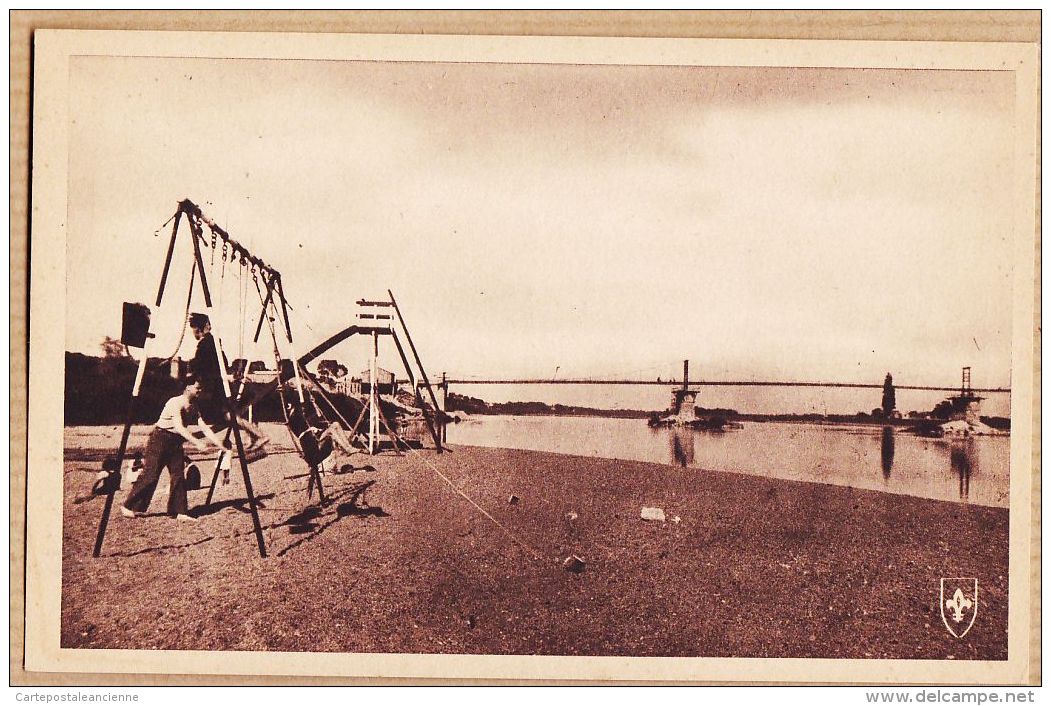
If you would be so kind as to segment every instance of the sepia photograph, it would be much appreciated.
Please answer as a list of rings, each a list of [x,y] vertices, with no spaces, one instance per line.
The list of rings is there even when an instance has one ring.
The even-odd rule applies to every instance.
[[[607,663],[540,658],[663,658],[625,662],[621,676],[640,679],[751,678],[767,666],[781,680],[1025,681],[1030,658],[1036,235],[1036,48],[1028,46],[811,42],[45,31],[36,33],[32,271],[26,660],[55,671],[488,677],[609,678]]]

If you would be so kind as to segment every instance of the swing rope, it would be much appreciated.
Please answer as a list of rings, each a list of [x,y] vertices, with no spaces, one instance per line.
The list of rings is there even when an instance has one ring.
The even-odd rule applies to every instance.
[[[334,403],[329,397],[322,386],[315,380],[313,375],[304,369],[303,372],[311,385],[311,389],[317,391],[339,419],[343,426],[347,429],[351,428],[347,420],[340,412]],[[328,423],[330,420],[328,415],[322,411],[315,401],[311,397],[311,402],[318,415],[325,419]]]
[[[299,438],[293,432],[291,419],[288,412],[289,404],[285,396],[284,385],[280,380],[281,370],[281,357],[274,320],[269,314],[271,307],[276,315],[277,307],[275,302],[271,301],[263,315],[266,319],[271,336],[274,348],[275,365],[278,377],[277,384],[285,426],[295,448],[303,460],[309,464]],[[318,408],[316,401],[311,395],[310,402],[318,416],[328,422],[328,416]],[[324,392],[311,378],[300,377],[300,385],[309,380],[312,389],[318,389],[324,396]],[[256,292],[261,304],[265,301],[258,283],[258,279],[254,277]],[[344,423],[347,423],[338,410],[326,396],[325,399]],[[304,419],[310,427],[309,421]]]
[[[273,319],[269,315],[269,311],[273,303],[266,307],[262,315],[266,319],[272,339],[277,379],[277,387],[281,403],[282,414],[284,419],[284,425],[288,433],[293,445],[300,457],[306,460],[302,447],[298,439],[292,431],[284,390],[284,385],[281,380],[281,354],[279,348]],[[256,280],[256,289],[261,305],[265,302],[259,287],[258,280]]]
[[[322,386],[308,370],[301,369],[304,378],[308,380],[311,384],[311,389],[317,391],[339,419],[344,428],[348,430],[355,429],[342,414]],[[332,423],[329,415],[323,412],[312,397],[310,401],[318,415],[327,422]],[[261,303],[263,302],[263,296],[257,279],[255,282],[257,293]],[[308,323],[304,322],[311,331],[313,330]],[[273,336],[273,331],[273,322],[270,322]],[[276,311],[276,304],[271,303],[274,307]],[[275,348],[276,346],[276,335],[275,337]]]
[[[284,420],[284,425],[288,433],[293,445],[300,456],[305,459],[304,453],[299,441],[292,430],[290,416],[289,418],[287,403],[284,392],[283,385],[279,383],[278,391],[281,402],[281,407]],[[279,355],[279,353],[275,347],[275,354]],[[277,373],[280,377],[280,368]]]
[[[240,300],[241,312],[240,321],[239,344],[239,357],[244,358],[244,340],[245,336],[248,301],[248,278],[246,274],[242,273],[242,290]],[[255,276],[254,266],[252,266],[251,275]]]
[[[191,276],[187,295],[187,299],[185,309],[183,316],[183,322],[178,341],[172,353],[167,357],[157,364],[157,369],[170,364],[179,352],[185,339],[185,334],[188,327],[188,319],[190,311],[197,267],[196,261],[194,261],[191,268]]]

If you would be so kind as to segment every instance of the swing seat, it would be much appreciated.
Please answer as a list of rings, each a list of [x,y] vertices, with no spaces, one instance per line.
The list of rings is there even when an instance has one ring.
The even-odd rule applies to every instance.
[[[95,483],[92,489],[92,493],[98,495],[107,495],[121,488],[122,470],[115,455],[109,455],[102,460],[102,471],[97,474]],[[142,469],[142,459],[140,451],[125,456],[125,462],[127,469],[129,482],[134,482],[137,478]]]
[[[299,406],[289,402],[286,408],[288,426],[298,441],[304,458],[308,464],[315,466],[319,465],[332,454],[333,446],[331,439],[319,440],[317,430],[310,425]]]
[[[313,429],[309,429],[300,436],[299,440],[303,453],[304,457],[309,464],[316,466],[320,464],[332,455],[333,447],[332,443],[330,439],[326,439],[319,441],[316,434]]]
[[[334,458],[332,455],[322,460],[317,469],[323,474],[338,472],[336,463]]]
[[[197,490],[202,489],[202,479],[200,470],[196,464],[190,464],[187,468],[185,474],[185,485],[187,490]]]
[[[245,460],[250,463],[263,459],[267,456],[267,452],[263,446],[250,446],[245,448]]]
[[[92,495],[109,495],[114,493],[120,489],[121,479],[121,473],[107,470],[99,473],[95,482],[92,488]]]
[[[244,458],[249,463],[253,463],[262,459],[268,455],[265,449],[261,446],[245,446],[245,451]],[[221,468],[229,472],[231,461],[239,457],[235,450],[232,454],[232,457],[228,456],[226,461],[222,464]]]
[[[146,305],[139,303],[133,303],[123,302],[121,341],[125,346],[140,348],[144,348],[147,339],[152,336],[149,332],[150,320],[150,310]]]

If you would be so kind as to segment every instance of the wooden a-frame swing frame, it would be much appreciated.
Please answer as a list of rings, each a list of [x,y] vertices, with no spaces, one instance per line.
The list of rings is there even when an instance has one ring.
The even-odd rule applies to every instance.
[[[263,276],[267,291],[255,336],[257,342],[265,316],[276,295],[281,307],[273,306],[282,321],[288,344],[291,348],[293,341],[286,300],[280,273],[262,260],[254,256],[220,227],[205,216],[197,205],[188,200],[182,200],[178,205],[157,293],[156,306],[161,306],[182,219],[186,219],[190,229],[196,268],[205,305],[205,311],[211,322],[212,300],[201,250],[201,243],[204,239],[204,225],[208,226],[214,238],[223,239],[224,248],[231,247],[234,259],[238,257],[254,266]],[[258,504],[252,485],[249,465],[238,422],[237,407],[238,395],[232,392],[226,375],[227,367],[220,338],[215,333],[217,363],[222,374],[222,382],[229,418],[227,437],[233,435],[240,464],[259,553],[262,558],[268,557],[258,512]],[[131,427],[134,421],[148,357],[144,346],[129,401],[126,418],[114,463],[109,472],[119,477],[127,451]],[[112,478],[105,485],[106,497],[93,551],[93,557],[100,557],[116,491],[120,484]],[[309,464],[312,484],[317,483],[320,503],[326,502],[317,464]],[[260,397],[270,393],[282,383],[279,370],[277,379]],[[292,352],[294,375],[298,379],[300,362]],[[219,470],[220,456],[209,492],[210,501]]]

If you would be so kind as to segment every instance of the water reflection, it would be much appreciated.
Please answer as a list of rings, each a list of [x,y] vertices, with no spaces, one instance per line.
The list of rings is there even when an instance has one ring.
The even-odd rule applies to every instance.
[[[881,444],[881,462],[884,479],[889,480],[894,463],[895,447],[895,432],[893,427],[889,426],[882,427]]]
[[[952,470],[959,477],[959,497],[965,500],[969,498],[970,490],[970,482],[972,474],[978,470],[978,459],[975,438],[966,438],[952,441],[950,451],[950,461]]]
[[[694,462],[695,450],[695,441],[693,429],[686,427],[670,427],[671,432],[669,436],[672,453],[672,464],[683,467],[692,466]]]
[[[844,486],[1005,508],[1009,502],[1010,437],[974,437],[967,439],[927,439],[897,428],[887,429],[872,426],[783,423],[747,423],[741,429],[719,434],[680,428],[649,428],[643,420],[582,417],[479,416],[447,427],[450,444],[514,448],[666,464]]]

